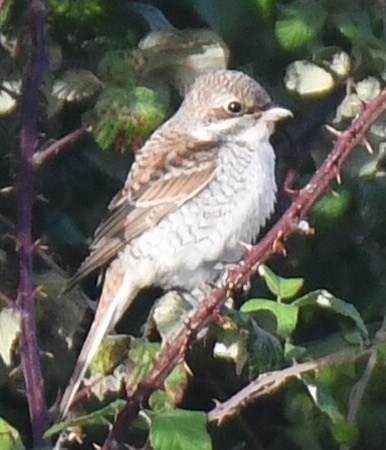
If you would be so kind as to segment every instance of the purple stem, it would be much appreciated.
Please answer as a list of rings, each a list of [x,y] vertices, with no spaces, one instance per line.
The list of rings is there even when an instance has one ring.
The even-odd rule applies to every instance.
[[[48,413],[44,395],[44,385],[40,366],[35,319],[35,295],[32,276],[32,257],[34,250],[32,234],[32,209],[34,200],[33,175],[33,167],[31,162],[34,154],[37,140],[37,127],[39,92],[47,62],[45,46],[46,20],[46,5],[44,0],[29,0],[29,15],[31,36],[34,48],[31,60],[31,66],[25,82],[21,108],[21,137],[19,163],[16,183],[17,201],[17,216],[16,237],[19,253],[19,266],[20,274],[17,303],[21,313],[21,329],[20,352],[22,367],[24,375],[32,429],[34,447],[42,447],[47,443],[42,437],[49,424]]]

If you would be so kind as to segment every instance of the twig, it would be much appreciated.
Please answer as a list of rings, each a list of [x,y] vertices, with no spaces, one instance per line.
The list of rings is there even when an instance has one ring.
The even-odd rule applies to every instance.
[[[32,162],[35,167],[39,166],[45,162],[49,158],[55,155],[62,150],[67,146],[77,141],[86,134],[88,130],[86,126],[83,126],[78,129],[72,132],[60,139],[56,141],[46,149],[37,152],[33,155]]]
[[[31,230],[32,218],[32,207],[34,199],[32,158],[34,153],[37,140],[37,124],[39,97],[39,92],[47,62],[45,46],[46,36],[46,5],[44,0],[29,0],[29,15],[31,35],[34,43],[34,49],[29,70],[24,88],[21,107],[21,135],[19,163],[16,183],[17,201],[17,217],[16,238],[19,254],[19,264],[20,274],[17,301],[18,306],[21,312],[21,328],[20,351],[21,360],[26,386],[26,392],[31,420],[34,447],[43,447],[47,442],[42,436],[49,423],[48,413],[44,395],[44,388],[40,365],[37,338],[35,316],[35,296],[32,277],[32,257],[34,249]]]
[[[366,389],[369,384],[378,361],[378,350],[375,345],[371,350],[369,358],[365,369],[360,379],[353,387],[350,395],[347,418],[348,423],[355,427],[357,424],[357,417]],[[386,331],[386,311],[380,328],[377,332],[375,338],[376,343],[384,340],[384,335]],[[348,450],[350,447],[346,445],[342,445],[339,450]]]
[[[292,378],[298,377],[302,374],[313,371],[317,371],[323,367],[329,366],[338,365],[344,362],[355,360],[369,354],[371,350],[367,349],[360,351],[356,349],[340,351],[312,361],[294,365],[286,369],[265,373],[261,375],[224,403],[217,403],[215,408],[208,413],[208,420],[214,422],[220,423],[225,419],[240,412],[240,408],[245,406],[258,398],[271,393]]]
[[[171,344],[161,352],[151,371],[144,380],[140,383],[115,421],[103,446],[102,450],[117,450],[125,434],[135,419],[141,407],[145,407],[152,392],[163,385],[163,381],[183,357],[190,340],[196,336],[199,330],[209,322],[214,320],[219,310],[234,289],[242,287],[256,270],[260,264],[266,261],[274,254],[284,250],[284,242],[290,235],[296,231],[300,220],[304,219],[313,205],[319,197],[329,189],[330,182],[339,175],[341,166],[348,157],[354,148],[362,143],[369,128],[386,111],[386,89],[374,101],[369,103],[347,131],[343,132],[336,142],[332,151],[312,179],[300,192],[288,210],[264,238],[246,254],[242,263],[230,272],[226,286],[215,289],[210,294],[201,304],[190,320],[186,330],[181,331]]]

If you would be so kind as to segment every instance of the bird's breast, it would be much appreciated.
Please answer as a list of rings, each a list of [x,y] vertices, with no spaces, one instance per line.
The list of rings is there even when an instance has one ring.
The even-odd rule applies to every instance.
[[[275,199],[276,186],[274,176],[274,152],[268,141],[255,148],[250,145],[224,145],[219,154],[219,160],[215,175],[209,184],[195,196],[166,217],[156,226],[146,232],[133,242],[133,250],[146,261],[154,261],[158,275],[157,283],[166,288],[179,286],[189,289],[196,287],[213,280],[215,272],[213,267],[218,263],[238,262],[244,252],[240,241],[250,243],[257,235],[261,227],[272,212]]]

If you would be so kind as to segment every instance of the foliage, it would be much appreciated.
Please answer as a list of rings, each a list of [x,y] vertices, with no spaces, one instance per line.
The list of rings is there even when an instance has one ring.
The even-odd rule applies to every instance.
[[[295,188],[304,186],[331,149],[333,138],[321,129],[325,121],[343,131],[359,113],[364,104],[378,96],[386,79],[385,11],[381,2],[352,1],[248,0],[167,0],[158,3],[172,24],[183,31],[207,24],[215,33],[186,37],[168,29],[167,37],[150,33],[160,22],[128,8],[123,2],[49,0],[48,5],[48,51],[51,61],[39,97],[39,151],[84,124],[88,135],[35,169],[34,238],[38,239],[33,278],[37,293],[37,327],[47,400],[51,407],[70,375],[90,317],[81,290],[63,293],[66,277],[57,267],[73,273],[86,253],[90,236],[105,212],[107,203],[122,183],[136,150],[180,103],[179,93],[202,66],[226,66],[229,47],[231,66],[246,71],[260,80],[278,103],[290,105],[297,119],[277,134],[278,176],[281,185],[289,169],[297,169]],[[269,450],[282,449],[384,448],[385,434],[384,330],[381,326],[385,302],[386,242],[385,119],[373,125],[367,137],[375,154],[370,158],[363,147],[343,168],[342,180],[314,206],[305,229],[287,243],[286,255],[260,267],[248,294],[241,293],[222,312],[222,319],[204,329],[184,353],[187,361],[181,362],[151,396],[124,439],[129,446],[162,449],[256,448],[256,444]],[[0,247],[0,449],[19,450],[33,446],[25,399],[19,394],[25,390],[17,348],[20,331],[18,311],[9,305],[17,296],[18,269],[12,225],[16,218],[13,184],[19,145],[18,139],[24,81],[29,73],[33,43],[29,41],[25,1],[7,0],[0,5]],[[125,394],[131,394],[153,367],[159,353],[181,329],[195,305],[184,297],[169,293],[155,302],[152,291],[139,299],[119,327],[124,334],[106,338],[84,381],[89,399],[80,401],[78,416],[52,425],[46,434],[54,442],[60,433],[67,438],[66,448],[90,448],[93,442],[103,443],[111,423],[124,405]],[[235,394],[272,373],[277,374],[277,390],[266,390],[264,399],[249,398],[218,423],[209,422],[210,413]],[[279,383],[281,373],[285,368],[341,353],[343,358]],[[363,382],[369,347],[379,359],[365,385],[365,396],[355,403],[358,382]],[[99,296],[93,279],[82,287],[90,298]],[[284,193],[279,194],[278,215],[290,200]],[[151,53],[145,45],[144,38],[158,39]],[[291,153],[283,151],[285,136],[290,136]],[[200,62],[191,69],[191,60]]]

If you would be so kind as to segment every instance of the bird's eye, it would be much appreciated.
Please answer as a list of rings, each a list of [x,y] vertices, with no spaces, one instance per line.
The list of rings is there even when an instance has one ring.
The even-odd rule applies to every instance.
[[[243,109],[242,104],[238,101],[231,101],[226,107],[227,111],[232,114],[237,114],[241,113]]]

